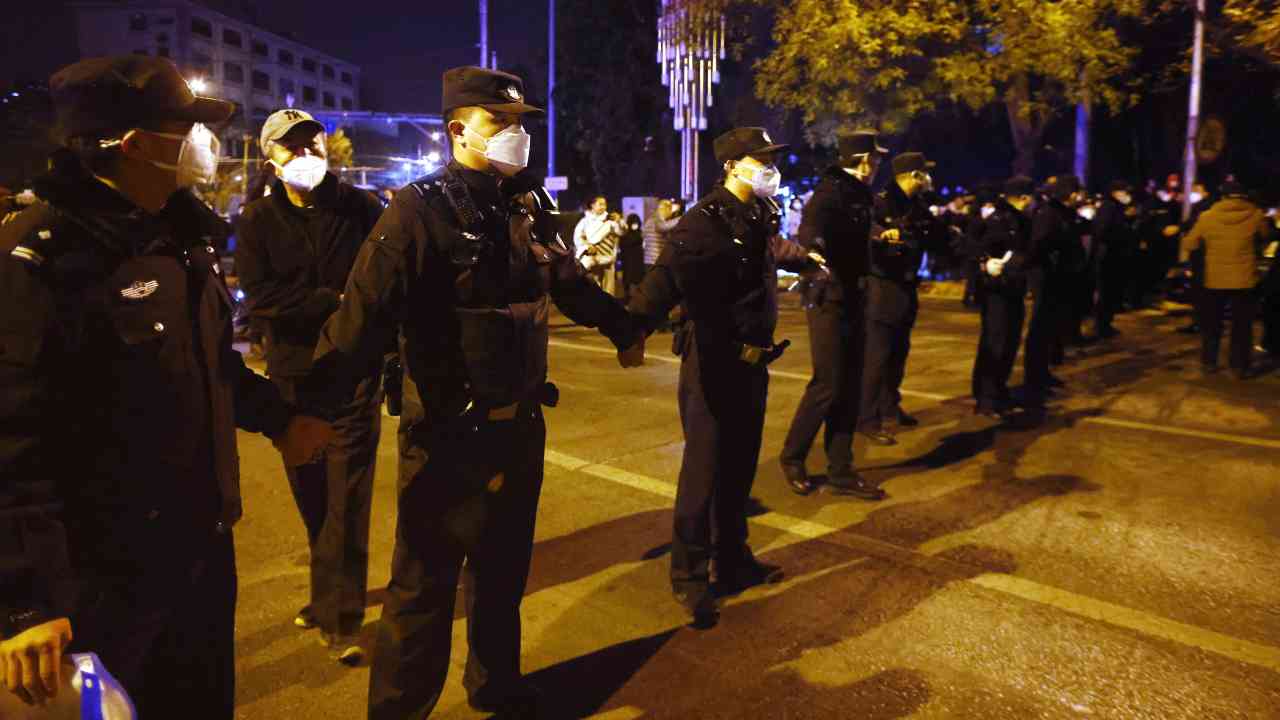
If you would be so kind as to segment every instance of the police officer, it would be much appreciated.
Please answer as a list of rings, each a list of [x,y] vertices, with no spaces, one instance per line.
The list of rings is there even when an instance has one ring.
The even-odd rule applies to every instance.
[[[805,462],[819,428],[825,425],[824,446],[828,461],[827,484],[832,493],[853,495],[871,500],[883,499],[885,492],[862,479],[853,469],[852,435],[858,411],[864,333],[861,283],[866,275],[874,197],[869,186],[887,150],[878,145],[878,132],[860,132],[838,138],[839,161],[824,173],[804,211],[798,233],[801,245],[826,257],[832,272],[808,272],[803,280],[805,313],[808,321],[813,374],[795,414],[779,460],[790,488],[799,495],[807,495],[816,488],[806,471]]]
[[[746,505],[755,476],[762,437],[769,375],[766,366],[780,355],[788,343],[775,345],[773,335],[777,322],[777,266],[811,270],[819,261],[778,234],[782,210],[773,199],[781,182],[774,156],[788,146],[774,143],[762,127],[744,127],[728,131],[714,140],[714,153],[725,173],[723,182],[687,212],[673,231],[661,257],[634,295],[629,307],[655,328],[678,303],[685,309],[678,399],[685,441],[676,501],[670,578],[675,596],[697,624],[713,623],[717,615],[716,594],[735,594],[750,586],[781,581],[782,568],[757,561],[747,543]],[[711,588],[713,559],[718,587]]]
[[[463,681],[473,708],[486,712],[521,713],[536,709],[537,693],[520,675],[520,604],[528,574],[544,460],[545,428],[541,406],[555,404],[554,386],[547,384],[548,316],[551,299],[576,323],[599,328],[619,349],[624,367],[641,362],[644,348],[624,307],[585,277],[558,231],[555,205],[540,184],[526,173],[531,138],[523,128],[524,116],[542,111],[526,102],[522,80],[508,73],[463,66],[443,74],[443,107],[454,158],[446,167],[401,189],[358,254],[341,305],[322,330],[311,382],[330,388],[336,398],[349,396],[371,366],[377,366],[388,338],[398,332],[404,370],[397,531],[391,578],[373,657],[369,701],[370,720],[419,720],[436,706],[448,671],[456,586],[462,572],[468,618],[469,656]]]
[[[309,371],[321,326],[336,307],[357,253],[383,210],[380,202],[370,193],[340,182],[328,169],[325,128],[304,111],[284,108],[268,117],[260,133],[260,149],[276,175],[269,195],[248,203],[239,221],[236,270],[251,310],[250,317],[265,324],[267,373],[288,401],[308,405],[308,398],[299,397],[299,383]],[[285,470],[305,527],[311,554],[310,602],[298,613],[294,624],[305,629],[319,626],[321,642],[344,664],[357,664],[364,653],[354,638],[363,623],[367,584],[368,540],[372,489],[381,424],[380,376],[376,370],[362,381],[351,402],[333,419],[337,440],[322,462]]]
[[[1080,227],[1075,207],[1082,197],[1079,179],[1072,175],[1053,177],[1045,188],[1045,201],[1037,206],[1032,220],[1029,284],[1034,299],[1024,355],[1025,405],[1032,410],[1041,410],[1052,389],[1063,383],[1049,372],[1055,356],[1061,354],[1064,329],[1069,325],[1073,289],[1068,281],[1083,251],[1079,234]]]
[[[1006,181],[1002,195],[993,200],[993,210],[985,219],[976,221],[971,228],[969,248],[971,260],[981,272],[978,295],[981,312],[981,331],[972,382],[977,414],[997,418],[1008,412],[1013,404],[1007,384],[1018,352],[1025,315],[1026,273],[1031,257],[1029,210],[1035,185],[1029,178],[1019,176]]]
[[[929,171],[933,166],[922,153],[908,152],[895,157],[892,164],[895,179],[877,197],[876,214],[873,223],[869,270],[865,285],[865,346],[860,413],[858,430],[877,445],[896,445],[889,425],[914,426],[919,422],[902,410],[900,388],[905,372],[910,345],[910,334],[918,312],[918,271],[925,252],[945,251],[949,237],[945,227],[934,217],[921,197],[933,187]]]
[[[1114,337],[1117,333],[1113,326],[1114,315],[1123,307],[1125,287],[1138,243],[1138,209],[1134,202],[1132,187],[1122,179],[1111,183],[1108,196],[1103,200],[1093,221],[1092,236],[1096,249],[1095,253],[1098,299],[1095,309],[1095,334],[1102,339]]]
[[[133,55],[83,60],[57,72],[50,81],[59,134],[80,162],[64,161],[36,186],[42,200],[0,229],[0,563],[4,568],[0,599],[0,674],[8,691],[37,702],[55,692],[62,652],[96,652],[134,698],[140,718],[232,719],[234,712],[234,629],[236,575],[231,527],[241,515],[236,427],[274,437],[290,466],[310,459],[331,437],[326,423],[293,413],[272,384],[246,368],[232,345],[231,301],[211,242],[229,230],[188,188],[213,180],[218,158],[218,142],[204,124],[225,121],[233,112],[230,102],[194,96],[169,60]]]

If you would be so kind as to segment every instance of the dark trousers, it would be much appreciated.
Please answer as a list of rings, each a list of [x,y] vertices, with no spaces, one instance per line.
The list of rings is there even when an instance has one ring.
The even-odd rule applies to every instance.
[[[537,508],[543,477],[545,426],[540,409],[535,407],[510,420],[430,428],[428,420],[402,425],[399,434],[400,460],[397,527],[391,577],[372,661],[368,716],[370,720],[418,720],[430,714],[438,701],[449,669],[456,594],[460,573],[463,581],[469,648],[463,683],[469,695],[499,696],[520,678],[520,605],[528,577]]]
[[[901,386],[904,378],[910,347],[910,338],[914,320],[914,312],[908,322],[902,323],[884,321],[878,317],[869,303],[864,328],[864,357],[862,370],[860,408],[858,426],[867,429],[881,429],[886,420],[896,420],[901,410]]]
[[[1258,302],[1254,289],[1224,290],[1207,288],[1202,291],[1200,307],[1201,311],[1200,324],[1202,340],[1201,364],[1206,367],[1217,367],[1225,316],[1229,308],[1231,313],[1231,329],[1229,359],[1231,369],[1247,371],[1250,367],[1253,344],[1253,324],[1258,311]]]
[[[1098,303],[1095,309],[1096,327],[1098,333],[1112,331],[1114,316],[1122,309],[1127,281],[1126,269],[1131,263],[1124,257],[1106,257],[1100,262]]]
[[[1275,263],[1260,287],[1262,294],[1260,306],[1264,331],[1262,343],[1263,348],[1273,355],[1280,355],[1280,263]]]
[[[980,410],[985,409],[999,410],[1007,408],[1010,403],[1008,381],[1015,363],[1021,339],[1025,313],[1025,307],[1022,293],[1008,290],[987,290],[980,293],[981,314],[981,329],[978,350],[973,371],[972,388]]]
[[[829,474],[850,472],[853,465],[853,450],[852,435],[860,403],[864,331],[860,296],[846,292],[846,301],[829,301],[807,309],[813,375],[797,408],[783,446],[780,459],[784,464],[803,466],[819,429],[825,426],[824,446]]]
[[[318,626],[325,632],[349,635],[358,632],[364,620],[368,570],[368,550],[372,490],[381,425],[381,402],[380,377],[360,382],[355,395],[334,419],[335,440],[322,461],[285,470],[306,530],[310,551],[310,612]],[[305,406],[307,398],[298,398],[297,378],[275,377],[273,381],[288,402]]]
[[[713,556],[722,570],[742,560],[747,548],[746,507],[754,481],[763,432],[769,374],[763,366],[749,366],[724,348],[703,348],[695,331],[681,365],[678,398],[685,443],[675,504],[671,572],[674,589],[709,583],[709,563]]]
[[[234,635],[237,582],[233,540],[231,532],[194,532],[189,528],[167,527],[163,517],[131,536],[131,550],[104,564],[80,568],[81,578],[88,581],[76,614],[71,618],[74,640],[69,652],[95,652],[132,698],[139,718],[181,718],[193,720],[230,720],[234,719],[235,681]]]
[[[1024,371],[1026,399],[1032,405],[1042,404],[1046,397],[1050,376],[1050,366],[1056,355],[1062,354],[1061,340],[1065,301],[1056,293],[1054,283],[1048,281],[1042,272],[1033,272],[1028,284],[1033,295],[1031,317],[1028,327],[1024,357]]]

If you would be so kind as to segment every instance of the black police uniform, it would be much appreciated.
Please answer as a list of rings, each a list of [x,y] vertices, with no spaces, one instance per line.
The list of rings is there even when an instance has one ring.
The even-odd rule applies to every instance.
[[[1000,197],[994,202],[995,209],[988,218],[973,223],[969,246],[972,261],[981,271],[977,298],[981,309],[981,330],[972,378],[972,393],[977,400],[977,413],[1004,412],[1012,406],[1008,383],[1021,342],[1025,313],[1026,277],[1030,256],[1030,218]],[[1001,275],[993,277],[985,272],[986,260],[1003,258],[1011,252]]]
[[[910,346],[910,335],[918,313],[918,271],[925,252],[945,252],[949,238],[948,232],[921,200],[907,197],[895,181],[877,196],[876,216],[873,223],[869,270],[865,285],[865,350],[862,374],[861,405],[858,426],[864,432],[883,432],[885,423],[898,421],[903,415],[900,389],[904,377]],[[890,243],[878,240],[882,232],[897,228],[901,243]]]
[[[399,191],[359,253],[339,309],[322,329],[312,380],[345,395],[380,361],[387,339],[398,331],[401,358],[405,371],[399,439],[400,460],[397,531],[391,578],[374,652],[369,699],[370,720],[417,720],[430,712],[437,702],[448,671],[455,596],[460,571],[464,581],[470,648],[464,683],[473,705],[490,709],[525,691],[520,674],[520,604],[528,574],[543,467],[545,432],[541,404],[555,402],[547,379],[548,315],[551,300],[577,324],[600,328],[619,349],[631,347],[638,336],[624,307],[585,277],[558,233],[553,202],[539,185],[524,175],[504,180],[454,164]],[[500,72],[462,67],[445,73],[445,107],[480,106],[528,113],[519,78]]]
[[[1071,320],[1073,290],[1070,283],[1083,252],[1080,242],[1078,216],[1075,210],[1065,205],[1062,198],[1050,195],[1036,210],[1033,216],[1031,235],[1031,269],[1029,273],[1029,284],[1034,297],[1024,356],[1025,402],[1031,407],[1042,407],[1055,380],[1050,371],[1050,365],[1061,361],[1063,335]]]
[[[746,507],[754,480],[761,446],[769,377],[767,367],[786,347],[773,344],[777,320],[777,267],[810,268],[805,249],[778,236],[780,209],[774,201],[752,198],[745,203],[721,185],[693,206],[680,220],[660,258],[631,299],[629,309],[645,318],[650,329],[660,324],[677,304],[682,306],[687,320],[679,350],[681,362],[678,397],[685,443],[676,498],[671,567],[673,590],[695,617],[709,608],[712,559],[721,585],[731,591],[760,578],[775,581],[781,577],[773,567],[773,577],[759,578],[762,569],[747,544]],[[769,154],[786,146],[773,145],[761,128],[738,128],[716,139],[716,157],[722,161],[739,159],[748,154]]]
[[[1092,235],[1096,248],[1095,255],[1098,300],[1095,310],[1096,334],[1102,337],[1114,336],[1113,317],[1123,308],[1125,291],[1138,243],[1138,211],[1136,206],[1122,204],[1110,195],[1103,201],[1093,222]]]
[[[837,165],[826,170],[805,207],[798,235],[801,245],[826,257],[832,272],[810,272],[803,278],[803,295],[808,323],[813,374],[798,405],[779,458],[798,492],[811,490],[802,470],[817,432],[825,425],[824,444],[829,479],[848,478],[854,474],[852,436],[858,414],[864,337],[862,285],[867,269],[874,196],[866,184]]]
[[[47,178],[36,184],[44,203],[37,204],[0,229],[0,511],[6,617],[22,616],[4,634],[62,615],[71,617],[74,651],[95,651],[132,695],[140,717],[232,718],[234,698],[234,621],[236,579],[231,527],[241,514],[235,427],[274,435],[283,431],[291,413],[272,384],[247,369],[232,346],[231,302],[211,243],[228,232],[219,218],[187,191],[174,195],[162,213],[151,217],[87,175]],[[62,562],[63,532],[70,562]]]
[[[299,396],[299,384],[309,372],[320,328],[339,303],[339,297],[359,250],[384,208],[371,193],[340,182],[330,173],[314,191],[314,205],[302,209],[291,202],[281,181],[275,181],[271,195],[248,203],[237,225],[236,270],[252,317],[264,323],[267,373],[288,401],[303,405],[311,404],[308,398]],[[305,526],[310,550],[311,577],[309,603],[302,613],[325,632],[345,636],[357,633],[363,622],[366,602],[369,528],[372,491],[382,421],[380,375],[376,371],[363,380],[348,406],[334,417],[335,438],[322,461],[284,469]]]

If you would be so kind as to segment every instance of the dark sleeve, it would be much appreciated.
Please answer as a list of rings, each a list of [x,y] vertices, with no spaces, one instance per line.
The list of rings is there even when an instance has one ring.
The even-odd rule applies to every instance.
[[[726,327],[728,322],[727,306],[728,282],[733,275],[734,262],[728,253],[715,246],[716,228],[706,210],[696,209],[682,216],[658,262],[635,293],[629,306],[651,328],[662,322],[677,304],[684,303],[690,319],[703,335],[728,334]]]
[[[1032,263],[1042,265],[1047,264],[1049,254],[1052,249],[1051,244],[1056,227],[1054,213],[1046,209],[1041,209],[1034,214],[1032,221],[1031,239],[1029,253]]]
[[[794,272],[801,272],[819,269],[819,264],[808,256],[808,251],[804,246],[788,240],[780,235],[774,235],[770,241],[776,264],[780,268]]]
[[[61,475],[57,466],[59,454],[72,450],[64,434],[59,435],[56,408],[64,407],[56,395],[62,346],[54,320],[54,295],[31,267],[9,256],[7,250],[0,259],[0,636],[10,636],[45,621],[71,614],[75,583],[67,556],[65,527],[56,482]]]
[[[426,238],[421,209],[422,199],[411,185],[397,193],[392,203],[381,215],[368,238],[362,245],[345,286],[343,302],[323,326],[315,352],[313,368],[306,382],[307,387],[324,403],[326,412],[335,410],[352,395],[360,382],[375,373],[388,349],[393,343],[400,324],[408,273],[417,248]]]
[[[233,378],[234,388],[235,422],[239,429],[249,432],[259,433],[273,439],[282,434],[296,411],[284,400],[276,386],[266,378],[254,372],[245,365],[241,354],[228,344],[224,361]]]
[[[568,248],[551,248],[552,262],[551,296],[558,308],[573,322],[584,327],[596,328],[620,350],[632,347],[639,340],[636,322],[619,300],[608,294],[589,278]]]
[[[648,331],[660,326],[666,321],[670,312],[682,299],[671,268],[674,245],[669,241],[663,248],[656,262],[645,275],[640,284],[634,287],[627,307]]]
[[[797,232],[798,243],[805,248],[822,253],[829,261],[838,262],[837,257],[847,251],[831,241],[829,235],[833,228],[837,206],[836,199],[824,182],[819,184],[809,201],[804,206],[801,212],[801,222]]]
[[[339,305],[339,294],[325,287],[308,288],[303,284],[281,278],[273,271],[268,250],[270,223],[263,222],[263,207],[255,207],[246,212],[239,224],[236,253],[236,271],[250,308],[250,315],[280,323],[294,332],[313,332]],[[254,204],[273,202],[269,197]]]

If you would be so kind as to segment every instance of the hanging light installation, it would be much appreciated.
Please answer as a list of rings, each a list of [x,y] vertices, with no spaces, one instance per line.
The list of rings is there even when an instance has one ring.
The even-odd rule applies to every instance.
[[[725,21],[722,13],[702,7],[691,8],[689,0],[662,0],[662,9],[658,21],[658,45],[657,60],[661,67],[662,82],[669,90],[669,107],[673,110],[673,127],[681,136],[681,196],[690,202],[697,199],[699,189],[698,174],[699,133],[707,128],[707,111],[713,104],[713,86],[720,82],[720,64],[725,58]]]

